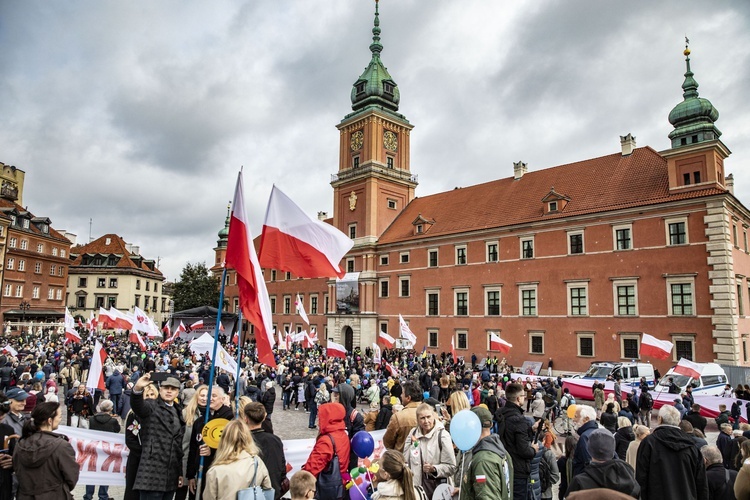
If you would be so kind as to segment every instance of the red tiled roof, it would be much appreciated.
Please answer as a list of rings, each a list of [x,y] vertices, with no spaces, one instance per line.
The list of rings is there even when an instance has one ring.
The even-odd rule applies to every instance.
[[[118,268],[126,268],[137,269],[161,275],[162,274],[156,267],[153,271],[146,266],[145,262],[141,261],[140,265],[135,262],[132,257],[131,252],[127,250],[126,243],[121,237],[115,234],[106,234],[85,245],[77,245],[70,250],[71,255],[76,257],[70,267],[81,266],[84,254],[100,254],[104,255],[115,254],[121,257],[116,266]],[[109,238],[109,244],[106,242]]]
[[[537,171],[528,172],[519,180],[510,177],[414,199],[405,208],[383,234],[377,243],[382,244],[501,227],[584,214],[707,196],[726,193],[723,189],[711,188],[670,195],[666,160],[650,147],[635,148],[631,155],[623,156],[619,153]],[[544,214],[542,200],[554,186],[554,191],[571,199],[559,214]],[[423,235],[415,235],[412,223],[420,215],[435,222]]]
[[[28,229],[12,228],[19,231],[28,232],[37,235],[63,241],[70,243],[67,238],[56,230],[50,225],[49,228],[49,232],[46,234],[33,224],[30,224]],[[31,218],[35,217],[33,213],[29,212],[28,210],[14,202],[0,197],[0,208],[15,208],[20,213],[28,213]]]

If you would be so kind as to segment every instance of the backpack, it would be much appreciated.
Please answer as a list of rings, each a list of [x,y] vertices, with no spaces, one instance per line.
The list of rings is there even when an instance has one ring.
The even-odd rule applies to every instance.
[[[653,399],[649,392],[645,392],[641,395],[642,403],[642,408],[646,409],[647,410],[651,410],[653,407]]]
[[[333,446],[333,458],[322,472],[318,476],[316,484],[317,493],[316,497],[322,499],[329,499],[333,500],[342,499],[344,495],[344,487],[341,475],[338,455],[337,454],[335,442],[329,434],[328,436]]]
[[[539,465],[539,472],[542,494],[546,491],[552,486],[552,482],[551,471],[543,453]]]

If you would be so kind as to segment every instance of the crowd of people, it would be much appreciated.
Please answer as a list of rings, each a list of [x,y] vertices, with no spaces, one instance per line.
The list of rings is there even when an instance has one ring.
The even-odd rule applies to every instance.
[[[249,489],[270,498],[351,498],[352,473],[363,461],[349,441],[359,432],[382,430],[384,451],[375,474],[368,473],[368,498],[427,500],[437,491],[455,499],[552,499],[556,489],[559,498],[683,498],[750,498],[750,427],[729,411],[722,412],[715,421],[720,430],[716,445],[708,445],[705,436],[707,421],[687,390],[670,405],[661,406],[652,422],[653,399],[647,390],[605,395],[601,387],[593,387],[593,404],[576,403],[559,378],[513,379],[514,368],[503,359],[490,359],[478,369],[448,355],[386,350],[376,365],[371,351],[356,349],[344,359],[328,358],[322,348],[279,350],[275,369],[257,363],[253,346],[226,346],[240,361],[240,376],[218,369],[212,374],[207,354],[193,353],[182,340],[164,347],[153,342],[146,353],[124,338],[105,337],[105,391],[85,387],[93,350],[92,340],[63,345],[51,340],[28,343],[5,339],[16,353],[0,355],[0,437],[6,441],[0,456],[0,498],[71,498],[80,471],[71,445],[57,430],[66,407],[67,425],[124,434],[129,451],[124,499],[193,499],[200,490],[202,499],[236,499],[240,490]],[[273,431],[277,398],[282,412],[307,411],[308,426],[318,434],[302,470],[289,477],[283,442]],[[468,411],[482,427],[476,442],[465,445],[456,440],[457,429],[462,429]],[[204,428],[222,420],[229,420],[218,443],[204,441]],[[552,422],[571,411],[572,433],[557,437]],[[97,487],[86,486],[84,500],[93,500]],[[108,487],[98,486],[98,499],[109,499]]]

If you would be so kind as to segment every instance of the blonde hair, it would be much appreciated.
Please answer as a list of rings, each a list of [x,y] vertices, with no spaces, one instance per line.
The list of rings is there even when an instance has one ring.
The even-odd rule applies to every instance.
[[[404,500],[418,500],[415,494],[412,471],[409,467],[405,465],[403,454],[393,450],[386,450],[380,460],[380,466],[386,472],[396,481],[401,485],[404,492]]]
[[[239,411],[236,416],[243,416],[244,414],[244,409],[247,405],[248,404],[252,402],[252,400],[247,396],[241,396],[239,399]]]
[[[183,411],[183,416],[185,420],[187,426],[192,426],[196,418],[199,416],[198,411],[198,402],[201,391],[207,391],[208,387],[205,385],[199,385],[196,389],[195,393]]]
[[[242,452],[245,451],[252,456],[258,455],[258,449],[254,442],[250,429],[244,421],[240,420],[232,420],[224,428],[212,466],[227,464],[232,463],[238,460]]]
[[[455,391],[449,396],[447,404],[450,407],[452,415],[456,415],[460,411],[466,409],[470,409],[470,406],[467,395],[461,391]]]

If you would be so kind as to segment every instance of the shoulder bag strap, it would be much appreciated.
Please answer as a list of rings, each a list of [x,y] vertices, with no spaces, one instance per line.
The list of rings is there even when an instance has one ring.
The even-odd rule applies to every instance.
[[[254,458],[254,470],[250,486],[255,488],[256,484],[256,479],[258,467],[258,459],[257,454]]]

